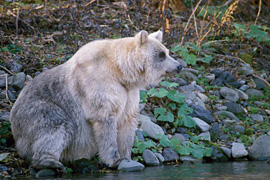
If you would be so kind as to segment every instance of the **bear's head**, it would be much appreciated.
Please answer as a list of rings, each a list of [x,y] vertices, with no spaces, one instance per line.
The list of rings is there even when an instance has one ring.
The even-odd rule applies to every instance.
[[[141,87],[153,84],[159,83],[163,77],[167,74],[172,74],[179,73],[182,68],[179,62],[173,59],[169,54],[169,50],[161,43],[163,36],[162,31],[158,31],[149,35],[146,31],[141,31],[132,38],[130,38],[131,42],[127,49],[128,53],[124,53],[126,54],[125,59],[121,58],[120,68],[123,73],[125,81],[130,85],[141,86]]]

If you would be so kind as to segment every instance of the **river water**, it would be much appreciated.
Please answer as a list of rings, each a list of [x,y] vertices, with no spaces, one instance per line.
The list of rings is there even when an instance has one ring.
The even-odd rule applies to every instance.
[[[69,179],[73,180],[78,179],[111,180],[175,180],[203,179],[218,180],[222,179],[227,180],[243,180],[241,179],[249,180],[254,179],[270,180],[270,165],[262,161],[246,161],[244,162],[234,162],[198,164],[185,164],[177,166],[168,165],[156,167],[148,167],[142,172],[116,173],[101,173],[81,174],[77,174],[69,175],[56,179]]]

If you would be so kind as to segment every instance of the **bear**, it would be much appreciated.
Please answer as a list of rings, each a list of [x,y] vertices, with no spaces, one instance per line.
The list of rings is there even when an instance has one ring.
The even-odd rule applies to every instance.
[[[138,33],[133,37],[114,39],[95,40],[81,47],[73,56],[73,57],[64,63],[46,71],[38,75],[23,88],[11,111],[10,121],[16,148],[20,156],[31,162],[31,166],[37,170],[47,168],[56,170],[58,172],[65,173],[64,163],[73,161],[84,158],[90,158],[98,154],[101,161],[111,167],[117,167],[123,159],[131,159],[131,151],[137,126],[137,117],[139,113],[139,92],[140,88],[160,82],[163,77],[167,74],[179,73],[182,68],[179,62],[173,59],[169,54],[169,50],[161,43],[163,35],[162,31],[158,31],[151,34],[143,30]]]

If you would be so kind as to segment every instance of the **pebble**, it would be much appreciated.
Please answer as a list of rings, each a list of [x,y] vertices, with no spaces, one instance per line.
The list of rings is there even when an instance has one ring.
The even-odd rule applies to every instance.
[[[159,165],[159,161],[155,154],[151,151],[151,150],[147,149],[143,152],[142,156],[145,162],[148,166],[157,166]]]
[[[158,140],[161,138],[157,136],[160,135],[164,135],[164,132],[162,128],[158,125],[150,121],[143,121],[141,127],[142,129],[147,135],[148,136],[156,140]]]
[[[164,158],[164,162],[173,161],[179,160],[179,156],[178,153],[173,150],[174,149],[169,148],[165,148],[162,153],[162,154]]]
[[[146,167],[144,165],[138,162],[131,160],[122,160],[118,167],[118,171],[126,172],[130,172],[141,171]]]
[[[236,158],[240,158],[248,155],[248,152],[245,147],[244,144],[240,143],[235,143],[235,141],[232,145],[232,157]]]
[[[237,91],[234,90],[230,88],[226,87],[222,87],[220,90],[220,94],[226,99],[233,102],[237,102],[239,100],[239,96],[237,92]]]
[[[204,132],[208,131],[210,127],[207,123],[200,119],[199,118],[193,117],[193,121],[194,120],[201,131]]]

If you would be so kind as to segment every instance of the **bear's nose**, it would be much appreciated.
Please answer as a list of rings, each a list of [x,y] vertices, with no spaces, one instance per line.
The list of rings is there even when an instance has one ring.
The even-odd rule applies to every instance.
[[[182,66],[180,65],[176,67],[178,68],[177,69],[177,70],[179,74],[182,68]]]

